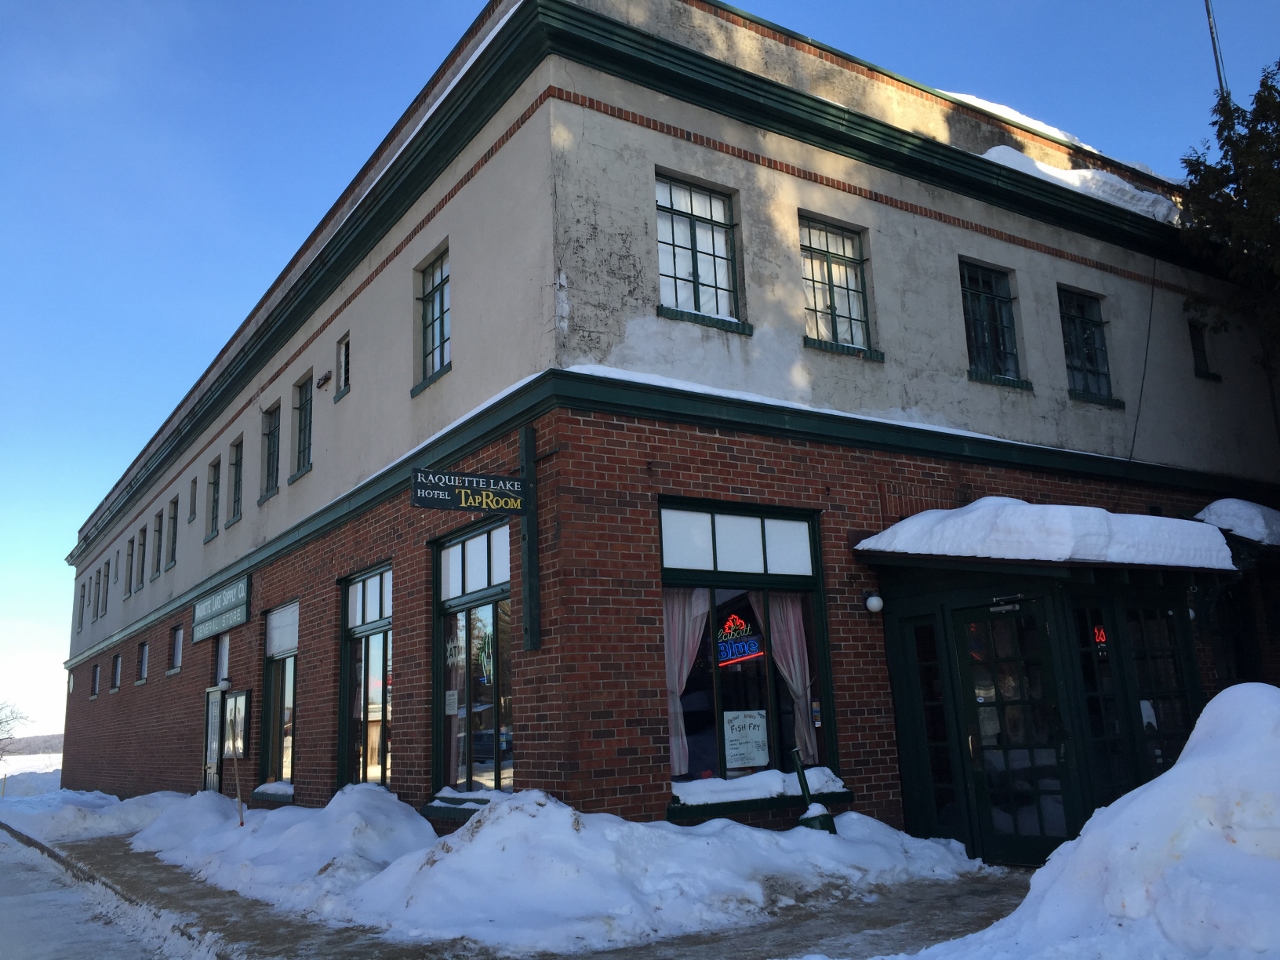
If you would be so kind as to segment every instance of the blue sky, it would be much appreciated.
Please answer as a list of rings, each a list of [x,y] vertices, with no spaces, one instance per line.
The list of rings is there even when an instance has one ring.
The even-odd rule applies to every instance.
[[[63,563],[85,518],[221,347],[481,8],[484,0],[433,2],[301,0],[144,3],[0,0],[0,324],[7,347],[6,398],[0,418],[0,701],[15,702],[34,719],[26,734],[61,730],[72,592],[71,570]],[[890,3],[755,0],[746,9],[930,86],[998,101],[1073,133],[1105,152],[1179,177],[1178,157],[1206,136],[1215,81],[1202,0],[1081,2],[900,0]],[[1272,0],[1219,0],[1215,6],[1231,88],[1239,100],[1253,93],[1262,67],[1280,57],[1280,4]]]

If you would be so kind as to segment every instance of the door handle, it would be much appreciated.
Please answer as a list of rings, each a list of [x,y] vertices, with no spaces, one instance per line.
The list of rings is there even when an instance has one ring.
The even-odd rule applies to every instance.
[[[975,763],[977,763],[979,759],[977,745],[977,738],[975,734],[971,733],[968,736],[969,749],[971,760]]]

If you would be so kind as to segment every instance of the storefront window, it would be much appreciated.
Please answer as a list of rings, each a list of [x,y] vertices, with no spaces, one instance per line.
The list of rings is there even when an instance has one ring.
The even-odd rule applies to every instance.
[[[264,711],[264,782],[292,782],[297,650],[298,636],[299,606],[296,602],[271,610],[267,617],[266,658],[266,699]]]
[[[462,791],[513,789],[515,750],[512,726],[510,676],[511,643],[509,586],[510,574],[509,527],[505,524],[444,546],[439,557],[441,612],[439,636],[442,649],[444,686],[438,728],[443,731],[444,785]]]
[[[388,569],[363,576],[349,585],[347,593],[347,624],[345,645],[347,710],[347,778],[349,782],[368,782],[386,785],[390,782],[392,747],[392,572]]]

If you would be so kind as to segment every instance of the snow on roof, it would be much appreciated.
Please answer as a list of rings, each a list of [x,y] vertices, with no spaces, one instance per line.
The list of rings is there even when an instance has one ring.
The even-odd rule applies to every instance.
[[[1116,514],[1098,508],[1060,505],[1034,505],[1012,498],[986,497],[959,509],[926,511],[903,520],[856,545],[858,550],[919,555],[1055,562],[1100,563],[1142,566],[1234,570],[1230,550],[1219,529],[1209,524],[1156,516]]]
[[[947,96],[964,102],[981,110],[1078,147],[1096,153],[1100,153],[1097,149],[1085,143],[1072,134],[1039,120],[1030,117],[1008,106],[983,99],[972,95],[945,91],[938,91]]]
[[[1280,546],[1280,511],[1244,500],[1227,498],[1213,502],[1196,515],[1197,519],[1243,538],[1271,546]]]
[[[983,154],[984,158],[1096,198],[1161,222],[1176,224],[1180,215],[1180,208],[1171,200],[1159,194],[1141,190],[1121,177],[1105,171],[1087,168],[1066,170],[1037,161],[1012,147],[1002,145],[993,147]]]

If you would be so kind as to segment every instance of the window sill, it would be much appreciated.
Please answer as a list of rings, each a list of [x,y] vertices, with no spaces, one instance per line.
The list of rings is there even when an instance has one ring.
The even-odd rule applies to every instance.
[[[227,529],[237,523],[242,519],[242,514],[237,514],[232,517],[224,524],[223,529]]]
[[[1068,392],[1070,399],[1080,402],[1121,410],[1125,409],[1124,401],[1116,398],[1103,396],[1070,389]]]
[[[89,700],[94,700],[98,699],[98,694],[92,694],[89,696]]]
[[[886,360],[882,351],[852,345],[817,339],[806,336],[803,339],[803,345],[808,348],[826,352],[857,357],[868,361],[882,363]]]
[[[165,674],[166,677],[176,675],[180,673],[181,666],[168,669]]]
[[[256,501],[257,505],[260,507],[265,503],[277,495],[279,491],[279,487],[277,486],[266,492]]]
[[[188,525],[189,524],[195,521],[197,515],[193,514],[187,518]]]
[[[770,810],[795,810],[802,813],[807,807],[802,796],[784,796],[706,804],[683,804],[674,799],[667,805],[666,820],[671,822],[695,819],[702,820]],[[848,790],[839,792],[812,794],[812,801],[826,805],[853,802],[854,794]]]
[[[167,572],[170,569],[176,566],[176,560],[172,560],[167,563],[163,569]]]
[[[968,379],[973,382],[984,383],[1032,392],[1035,390],[1031,381],[997,375],[981,373],[971,369],[968,372]]]
[[[251,795],[251,799],[256,802],[265,803],[277,806],[294,805],[294,798],[292,794],[284,794],[262,790],[259,788],[254,790]]]
[[[1195,376],[1200,379],[1221,383],[1223,379],[1221,375],[1207,370],[1195,370]]]
[[[286,484],[291,485],[302,477],[311,472],[312,468],[312,464],[307,464],[307,465],[293,474],[287,479]]]
[[[142,678],[134,682],[134,687],[145,685],[147,682],[146,678]]]
[[[446,374],[451,371],[452,366],[451,360],[444,364],[440,369],[423,379],[411,389],[410,394],[411,398],[416,397],[431,385]]]
[[[336,404],[338,402],[350,392],[350,386],[347,385],[336,392],[333,398],[333,402]]]
[[[108,693],[110,695],[118,693],[120,688],[118,687],[109,688]]]
[[[161,575],[161,571],[157,569],[155,572],[153,572],[149,578],[149,581],[153,582],[158,579]]]
[[[203,539],[203,543],[206,544],[217,537],[219,532],[219,531],[215,525],[215,528],[208,533],[206,535]]]
[[[753,326],[747,322],[728,318],[672,308],[660,304],[657,309],[657,315],[672,320],[690,322],[747,336],[753,336]]]

